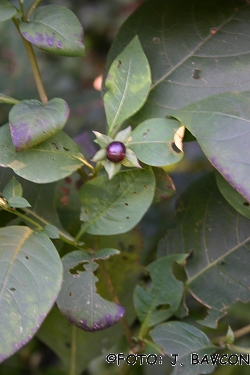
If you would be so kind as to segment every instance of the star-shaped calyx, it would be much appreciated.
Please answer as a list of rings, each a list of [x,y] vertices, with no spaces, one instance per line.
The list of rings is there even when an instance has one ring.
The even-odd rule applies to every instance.
[[[129,167],[134,167],[141,168],[137,158],[134,152],[128,148],[129,144],[131,140],[131,125],[125,129],[119,132],[115,135],[114,139],[106,135],[100,133],[96,131],[93,131],[96,137],[95,143],[98,143],[101,148],[94,156],[92,159],[92,161],[99,163],[103,165],[108,174],[110,180],[115,175],[120,171],[122,165]]]

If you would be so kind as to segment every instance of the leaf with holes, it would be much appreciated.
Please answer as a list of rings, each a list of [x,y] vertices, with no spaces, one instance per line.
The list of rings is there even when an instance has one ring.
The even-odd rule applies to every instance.
[[[54,98],[44,105],[40,102],[36,100],[25,100],[13,106],[9,113],[9,122],[12,140],[15,147],[16,151],[20,151],[36,145],[46,140],[61,130],[62,130],[67,121],[69,114],[69,108],[67,103],[62,99],[58,98]]]
[[[141,109],[131,120],[132,125],[138,124],[150,118],[164,118],[175,110],[215,94],[230,91],[243,91],[250,90],[249,66],[250,62],[249,35],[249,28],[250,8],[245,0],[235,0],[231,2],[224,0],[219,1],[215,0],[191,1],[182,0],[170,1],[155,0],[153,1],[145,1],[126,21],[120,29],[113,43],[108,56],[106,70],[107,72],[113,60],[124,48],[134,36],[138,35],[144,52],[149,62],[152,76],[152,84],[149,95],[145,104]]]
[[[83,165],[81,161],[83,157],[78,151],[78,147],[73,140],[62,131],[53,136],[47,140],[27,150],[16,152],[11,139],[10,130],[8,124],[6,124],[0,128],[0,166],[12,168],[16,174],[30,181],[38,183],[46,183],[59,180],[71,174]]]
[[[17,8],[16,8],[6,0],[0,0],[0,22],[3,21],[10,19],[15,16],[18,12]]]
[[[136,154],[137,158],[143,162],[152,166],[166,166],[178,162],[182,157],[184,153],[176,152],[173,148],[174,140],[174,136],[176,131],[179,127],[179,122],[175,120],[167,119],[156,118],[145,121],[138,126],[133,131],[131,135],[132,139],[129,144],[129,148]]]
[[[151,77],[150,68],[146,57],[141,47],[138,37],[136,35],[132,40],[114,60],[110,68],[104,84],[106,85],[107,91],[104,96],[104,103],[109,129],[109,135],[112,136],[117,126],[118,126],[125,120],[133,115],[142,107],[146,100],[148,95],[151,83]]]
[[[239,93],[231,92],[212,96],[173,113],[192,133],[196,138],[205,154],[213,165],[223,176],[246,200],[250,201],[250,172],[249,149],[247,146],[250,141],[250,132],[249,128],[250,122],[250,91]]]
[[[154,176],[155,174],[156,184],[154,200],[154,204],[162,201],[173,196],[174,195],[176,191],[175,186],[172,180],[168,174],[161,168],[153,168]]]
[[[174,276],[171,269],[173,262],[178,262],[179,264],[183,264],[187,256],[186,254],[180,255],[177,254],[163,257],[146,266],[152,280],[152,284],[149,290],[147,290],[138,285],[136,287],[134,293],[134,304],[140,320],[142,324],[141,331],[142,332],[146,329],[167,319],[173,315],[178,309],[182,299],[183,291],[183,283],[177,280]]]
[[[91,361],[101,355],[108,354],[112,348],[114,348],[123,336],[121,324],[116,324],[106,330],[96,331],[93,335],[93,332],[89,332],[78,329],[67,321],[57,308],[53,308],[43,324],[37,335],[40,341],[41,340],[59,356],[66,371],[69,369],[72,362],[72,348],[74,348],[74,342],[77,342],[74,353],[75,357],[75,365],[77,374],[81,374],[88,366]],[[105,261],[105,266],[111,278],[121,305],[125,307],[126,315],[126,319],[130,325],[136,320],[136,314],[134,309],[132,296],[134,288],[142,274],[143,268],[140,264],[139,257],[143,247],[143,243],[141,235],[138,229],[130,232],[129,237],[127,234],[112,236],[103,236],[99,237],[101,250],[113,247],[121,250],[121,255],[111,257]],[[99,280],[97,285],[98,291],[102,297],[108,300],[112,300],[112,294],[107,286],[104,273],[99,267],[95,273]],[[94,241],[93,236],[89,236]]]
[[[250,282],[249,268],[250,256],[250,220],[240,214],[232,208],[220,193],[217,187],[214,174],[210,173],[196,180],[182,195],[179,201],[177,213],[177,227],[168,231],[167,236],[159,243],[158,255],[182,253],[190,253],[190,258],[187,262],[186,267],[187,277],[186,286],[197,300],[208,307],[208,316],[199,323],[215,328],[220,317],[226,314],[228,308],[234,303],[239,300],[246,303],[250,301],[250,292],[249,288]]]
[[[0,362],[14,353],[27,343],[36,332],[51,308],[59,292],[62,279],[62,266],[60,258],[56,249],[53,244],[46,235],[41,232],[35,232],[28,227],[18,226],[10,226],[0,229],[0,283],[1,287],[0,296],[0,307],[1,313],[0,330],[1,334],[0,347]]]
[[[204,333],[195,327],[183,322],[174,321],[161,324],[155,327],[150,331],[150,335],[155,343],[161,346],[166,354],[170,357],[174,367],[174,369],[171,373],[171,375],[180,375],[185,373],[185,375],[192,375],[209,374],[213,372],[218,355],[212,353],[216,352],[216,348]],[[199,363],[203,360],[203,363]]]
[[[58,5],[45,5],[34,10],[32,20],[28,23],[26,22],[20,23],[20,31],[24,38],[37,47],[41,49],[55,54],[69,56],[85,56],[85,48],[83,44],[83,29],[78,19],[73,12],[68,9]]]
[[[155,182],[154,174],[150,168],[140,170],[128,170],[118,173],[110,181],[106,175],[98,177],[93,180],[89,181],[83,185],[80,191],[80,195],[82,207],[81,220],[85,222],[83,229],[87,233],[99,235],[108,235],[122,233],[126,232],[135,226],[146,212],[151,204],[154,196]]]
[[[77,250],[66,255],[62,258],[64,270],[63,285],[57,300],[57,305],[64,316],[74,325],[86,331],[98,331],[109,327],[113,325],[123,317],[124,313],[124,308],[116,303],[107,300],[103,298],[97,293],[95,284],[98,280],[94,273],[98,265],[92,261],[91,257],[87,252]],[[102,255],[99,256],[102,259],[115,254],[116,252],[109,251],[102,249]]]

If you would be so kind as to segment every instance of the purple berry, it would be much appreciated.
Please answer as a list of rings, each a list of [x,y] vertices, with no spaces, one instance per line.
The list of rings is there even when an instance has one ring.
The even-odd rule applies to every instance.
[[[124,144],[123,143],[118,141],[114,141],[107,146],[106,151],[106,156],[108,160],[114,163],[118,163],[122,161],[125,157],[126,152],[126,148]]]

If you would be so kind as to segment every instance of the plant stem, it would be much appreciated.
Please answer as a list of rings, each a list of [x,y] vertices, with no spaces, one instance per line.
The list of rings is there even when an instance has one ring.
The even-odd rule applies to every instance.
[[[30,62],[33,74],[37,88],[41,101],[44,105],[48,102],[48,100],[43,83],[37,62],[31,43],[26,40],[22,35],[20,32],[19,27],[19,21],[14,18],[12,19],[17,29],[20,34]]]
[[[92,172],[95,170],[93,166],[89,163],[87,161],[83,156],[83,155],[79,156],[76,156],[75,158],[80,161],[86,166],[90,169],[91,169]]]
[[[38,92],[42,103],[44,106],[48,101],[48,99],[45,90],[42,80],[41,76],[37,62],[31,43],[29,42],[22,36],[22,38],[28,57],[30,62]]]
[[[76,327],[72,325],[71,345],[71,349],[70,364],[70,375],[75,375],[76,373],[76,332]]]
[[[89,179],[87,174],[83,168],[79,168],[77,171],[81,178],[83,182],[87,182]]]
[[[114,288],[112,281],[106,268],[105,264],[103,260],[99,260],[99,263],[100,269],[102,272],[104,276],[109,289],[114,301],[120,305],[121,304],[117,295]],[[133,349],[135,345],[135,343],[133,339],[130,327],[125,317],[124,317],[119,320],[121,325],[125,336],[129,345],[130,349]]]
[[[249,333],[250,333],[250,324],[234,332],[234,337],[237,338],[241,337]],[[226,341],[227,336],[225,335],[226,336],[221,336],[216,338],[211,341],[216,344],[224,344]]]
[[[36,8],[42,1],[43,0],[35,0],[28,10],[25,16],[25,20],[27,21],[30,17],[32,13]]]
[[[64,242],[72,246],[76,247],[80,247],[77,242],[73,239],[70,238],[70,236],[68,237],[64,234],[57,228],[59,233],[59,238]],[[45,225],[50,224],[48,221],[39,216],[35,213],[27,208],[22,208],[22,209],[27,215],[31,215],[33,216],[44,223]],[[27,220],[27,216],[25,214],[25,220]]]
[[[20,12],[21,10],[22,16],[22,20],[24,20],[24,10],[23,3],[19,0]]]
[[[40,224],[35,221],[28,216],[18,211],[14,208],[11,208],[3,198],[0,198],[0,207],[6,211],[16,215],[17,216],[21,218],[25,221],[36,227],[38,230],[42,230],[43,228]],[[80,247],[77,242],[67,237],[58,230],[59,232],[59,238],[64,242],[72,246],[76,247]],[[30,211],[26,208],[21,208],[22,210],[28,214],[32,214],[41,221],[42,221],[46,224],[50,224],[47,221],[41,218],[37,215],[31,211]]]
[[[250,348],[248,348],[240,347],[235,345],[229,344],[231,345],[227,345],[227,348],[237,353],[244,354],[250,354]]]
[[[18,211],[14,208],[11,208],[3,198],[0,198],[0,207],[6,211],[16,215],[17,216],[27,221],[38,229],[41,230],[42,230],[42,226],[40,225],[36,222],[30,218]]]

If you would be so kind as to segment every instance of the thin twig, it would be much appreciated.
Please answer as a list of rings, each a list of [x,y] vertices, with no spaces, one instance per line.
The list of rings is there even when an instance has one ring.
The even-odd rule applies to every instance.
[[[250,324],[234,332],[234,338],[238,338],[243,336],[249,333],[250,333]],[[223,336],[221,336],[214,339],[212,339],[212,342],[216,344],[224,344],[226,342],[227,336],[225,335]]]
[[[22,35],[19,29],[19,22],[17,19],[13,18],[12,20],[14,23],[17,29],[20,34],[25,48],[30,62],[33,74],[37,88],[40,98],[42,103],[45,104],[49,101],[48,100],[45,90],[42,80],[39,68],[37,62],[31,43],[26,40]]]
[[[25,16],[25,20],[27,21],[30,17],[32,13],[43,0],[35,0],[28,10]]]

